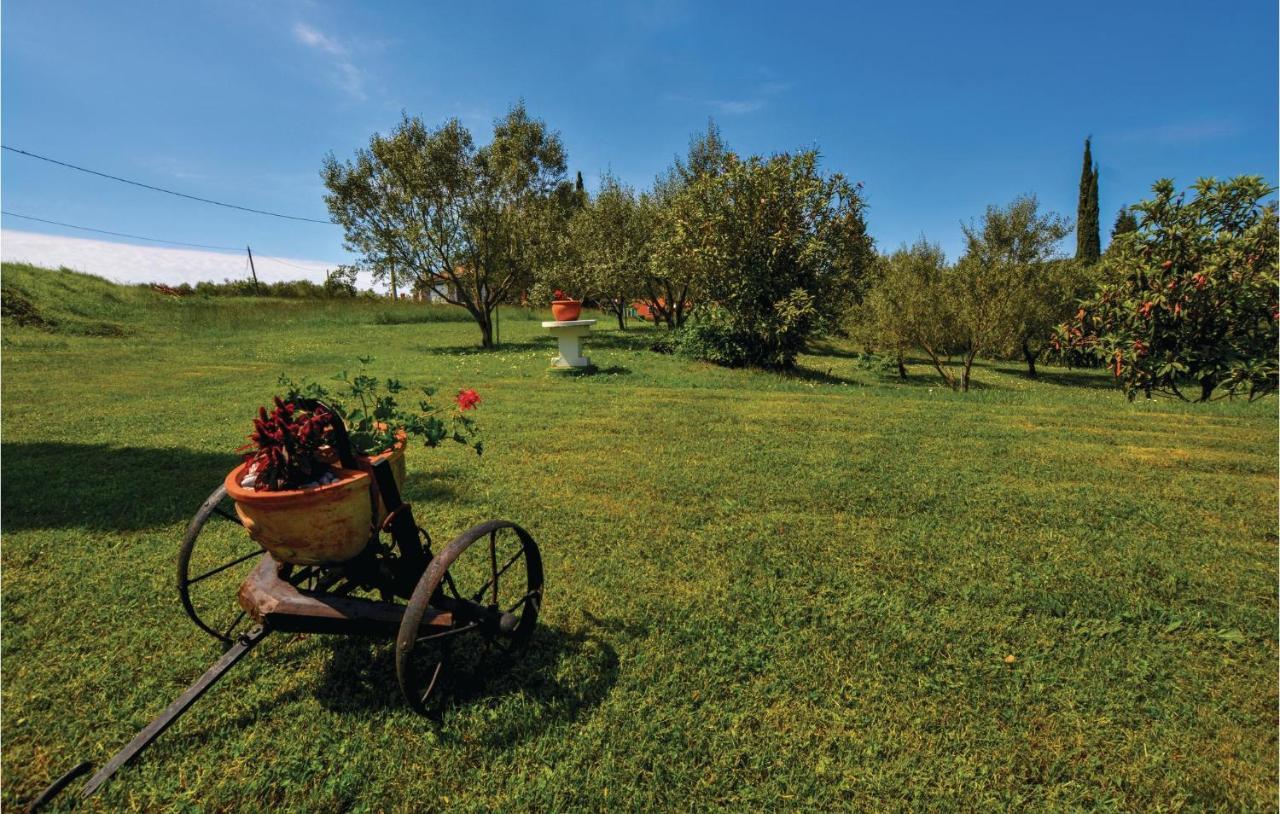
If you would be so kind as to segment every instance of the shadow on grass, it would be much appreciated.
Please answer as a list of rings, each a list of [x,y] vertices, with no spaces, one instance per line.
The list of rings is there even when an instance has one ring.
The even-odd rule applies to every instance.
[[[182,448],[139,448],[91,444],[6,442],[0,445],[0,477],[3,481],[0,503],[5,531],[58,528],[80,528],[97,531],[135,531],[189,520],[208,496],[240,460],[235,454],[201,452]],[[405,500],[419,505],[433,502],[468,503],[468,497],[457,494],[451,483],[453,475],[447,470],[433,473],[409,472],[404,490]]]
[[[573,721],[600,704],[618,680],[619,658],[610,640],[622,627],[598,623],[592,630],[573,631],[539,625],[523,653],[510,655],[486,646],[480,637],[456,643],[459,651],[449,663],[429,702],[437,709],[430,717],[444,740],[459,740],[450,727],[456,717],[468,718],[469,709],[498,706],[507,698],[518,700],[519,713],[482,717],[483,723],[466,731],[468,743],[478,741],[490,747],[507,747],[543,732],[549,725]],[[407,708],[396,679],[394,646],[366,639],[333,637],[328,641],[333,653],[325,668],[315,695],[322,706],[339,713],[366,714],[371,710]]]
[[[424,503],[432,501],[455,501],[457,497],[457,492],[450,483],[450,479],[439,474],[429,474],[421,472],[409,472],[406,476],[401,499],[408,503]]]
[[[558,378],[578,378],[589,379],[599,376],[608,376],[629,375],[633,372],[628,367],[616,365],[605,367],[567,368],[548,368],[547,375]]]
[[[1042,368],[1037,371],[1037,377],[1028,381],[1036,381],[1057,386],[1079,388],[1109,390],[1119,391],[1119,386],[1104,371],[1072,370],[1047,370]],[[1002,367],[993,369],[1011,375],[1017,375],[1027,378],[1025,367]]]
[[[235,454],[203,452],[180,448],[146,448],[53,442],[43,443],[6,443],[0,444],[0,477],[4,478],[0,506],[5,531],[47,528],[82,528],[92,530],[139,530],[189,519],[239,460]]]
[[[908,378],[903,379],[895,373],[882,373],[879,378],[881,382],[899,386],[946,390],[948,386],[933,368],[908,367]],[[993,391],[1008,390],[1009,388],[987,381],[971,378],[969,386],[969,391]],[[960,368],[954,368],[954,374],[958,381],[961,374]]]
[[[511,341],[504,340],[493,348],[483,348],[478,344],[446,345],[423,345],[415,347],[414,351],[434,355],[479,354],[543,350],[554,353],[557,341],[548,333],[547,335],[525,340]],[[623,332],[606,330],[592,333],[584,340],[584,349],[588,356],[592,350],[615,350],[648,351],[653,342],[652,331]]]
[[[858,360],[863,358],[864,354],[861,352],[837,347],[828,343],[818,342],[810,344],[804,354],[808,356]]]
[[[782,378],[821,384],[862,385],[858,380],[835,375],[830,368],[823,371],[808,367],[797,367],[790,370],[784,370],[775,372]]]

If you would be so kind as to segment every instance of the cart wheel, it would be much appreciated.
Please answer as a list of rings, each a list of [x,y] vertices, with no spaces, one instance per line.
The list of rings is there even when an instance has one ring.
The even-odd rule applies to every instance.
[[[177,588],[185,612],[197,626],[226,645],[231,644],[253,624],[238,604],[237,596],[240,583],[256,565],[263,549],[249,538],[235,511],[224,485],[220,485],[204,502],[191,521],[184,536],[179,554]]]
[[[527,643],[534,629],[542,601],[543,575],[540,553],[536,542],[524,529],[508,521],[494,520],[475,526],[454,539],[432,559],[409,600],[397,638],[396,657],[398,679],[405,698],[417,712],[427,713],[426,701],[436,687],[451,651],[487,641],[503,651],[515,651]],[[440,605],[453,605],[455,600],[464,600],[502,613],[500,623],[481,623],[456,613],[448,626],[433,624],[433,599]]]

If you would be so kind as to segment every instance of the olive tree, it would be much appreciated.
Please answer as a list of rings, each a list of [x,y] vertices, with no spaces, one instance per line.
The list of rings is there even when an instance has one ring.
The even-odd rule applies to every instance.
[[[584,298],[593,300],[616,317],[620,331],[626,329],[626,313],[632,302],[642,297],[646,287],[650,241],[653,225],[653,205],[647,196],[637,196],[632,188],[621,183],[612,174],[605,174],[595,197],[587,198],[569,220],[563,252],[558,261],[545,267],[539,278],[538,290],[563,289]]]
[[[914,349],[922,349],[944,383],[954,389],[960,385],[951,368],[952,356],[963,348],[957,339],[953,301],[948,292],[951,271],[941,248],[922,237],[911,246],[904,245],[889,255],[878,257],[872,269],[870,289],[852,313],[852,332],[877,352],[893,354],[899,377],[907,378],[906,355]]]
[[[652,194],[640,198],[640,206],[647,214],[651,230],[650,253],[640,297],[648,307],[656,324],[661,322],[671,329],[682,328],[692,309],[692,299],[703,295],[703,285],[708,275],[710,259],[693,248],[688,239],[689,224],[686,198],[690,193],[690,187],[702,179],[717,177],[725,170],[730,153],[714,121],[709,121],[706,131],[692,135],[686,157],[677,157],[670,168],[656,179]]]
[[[344,228],[345,246],[374,268],[394,267],[402,274],[451,303],[465,308],[477,322],[483,347],[493,346],[493,316],[498,304],[529,285],[536,270],[555,258],[557,235],[569,213],[573,186],[565,181],[566,157],[560,138],[541,121],[531,118],[521,103],[496,122],[491,143],[478,149],[469,131],[455,118],[430,131],[419,118],[405,115],[390,136],[378,134],[348,162],[327,155],[321,174],[328,192],[324,198],[334,220]]]
[[[971,366],[973,354],[1022,355],[1031,378],[1036,376],[1036,361],[1049,343],[1055,326],[1074,312],[1076,299],[1083,294],[1083,265],[1068,261],[1059,251],[1060,242],[1071,232],[1071,221],[1052,212],[1041,213],[1035,195],[1020,196],[1005,207],[988,206],[980,224],[962,225],[966,250],[957,267],[955,295],[960,312],[960,326],[972,341],[969,356]]]

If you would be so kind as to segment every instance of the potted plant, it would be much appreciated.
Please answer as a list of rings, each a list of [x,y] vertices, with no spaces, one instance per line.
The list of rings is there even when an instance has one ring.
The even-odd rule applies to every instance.
[[[551,306],[553,316],[556,321],[574,321],[580,317],[582,306],[582,301],[568,297],[562,290],[556,289],[553,294]]]
[[[334,393],[315,383],[296,384],[283,375],[279,381],[287,393],[275,398],[272,412],[260,407],[244,463],[227,475],[225,487],[251,537],[280,560],[296,564],[338,563],[359,554],[386,512],[371,478],[373,466],[389,458],[397,484],[403,488],[407,440],[414,435],[433,448],[448,439],[470,446],[479,454],[484,450],[475,421],[465,414],[479,405],[480,397],[472,388],[458,392],[455,410],[447,417],[429,401],[436,391],[426,387],[417,412],[401,409],[395,396],[405,388],[395,379],[379,380],[362,370],[352,378],[344,372],[337,377],[346,386]],[[334,446],[333,415],[320,406],[310,411],[299,406],[312,400],[322,402],[343,418],[357,466],[353,469],[342,468]]]

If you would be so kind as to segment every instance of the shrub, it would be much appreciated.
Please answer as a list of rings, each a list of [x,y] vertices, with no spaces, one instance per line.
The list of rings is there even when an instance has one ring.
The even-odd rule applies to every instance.
[[[1103,282],[1095,295],[1083,303],[1075,319],[1061,327],[1056,341],[1060,347],[1087,350],[1109,366],[1132,400],[1138,393],[1166,392],[1185,399],[1183,387],[1198,388],[1197,401],[1208,401],[1214,394],[1259,396],[1277,390],[1277,212],[1274,202],[1264,205],[1261,200],[1275,191],[1258,176],[1243,176],[1224,182],[1203,178],[1192,187],[1196,195],[1189,200],[1166,179],[1154,184],[1155,197],[1131,208],[1139,217],[1139,230],[1119,235],[1103,260]]]
[[[954,389],[962,385],[951,370],[952,357],[966,349],[958,327],[952,267],[947,264],[945,255],[941,248],[921,237],[914,245],[901,247],[890,255],[878,259],[873,268],[871,289],[852,315],[852,333],[874,348],[894,355],[899,376],[906,378],[905,353],[912,348],[922,349],[945,384]]]
[[[680,227],[656,238],[665,257],[698,265],[704,313],[680,345],[691,354],[705,348],[707,359],[724,363],[790,368],[809,337],[826,328],[861,294],[862,277],[873,256],[862,213],[863,205],[858,189],[839,174],[825,176],[819,173],[817,152],[810,151],[741,160],[731,153],[725,157],[723,171],[696,176],[670,200],[666,216]]]

